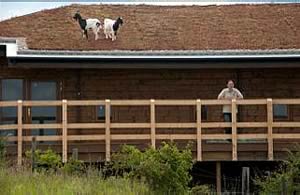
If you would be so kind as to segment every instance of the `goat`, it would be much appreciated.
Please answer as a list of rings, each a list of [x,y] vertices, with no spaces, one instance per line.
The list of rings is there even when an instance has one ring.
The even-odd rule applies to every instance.
[[[120,26],[123,25],[123,19],[120,17],[118,17],[117,20],[114,20],[106,18],[104,20],[104,33],[106,37],[106,39],[111,38],[113,42],[116,38],[117,32]]]
[[[84,38],[85,35],[88,40],[88,30],[91,29],[92,29],[94,34],[95,34],[95,40],[99,39],[98,38],[98,33],[101,28],[102,28],[101,23],[98,19],[83,19],[79,13],[77,12],[73,17],[79,24],[82,30],[82,34]]]

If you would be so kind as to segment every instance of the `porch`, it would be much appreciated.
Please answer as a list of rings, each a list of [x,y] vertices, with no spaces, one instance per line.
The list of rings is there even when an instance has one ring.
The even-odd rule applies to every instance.
[[[65,100],[43,101],[4,101],[0,102],[0,107],[15,107],[17,114],[17,119],[16,124],[4,124],[0,125],[0,131],[11,130],[15,130],[17,135],[11,135],[7,137],[7,141],[13,143],[8,145],[8,153],[16,153],[17,164],[21,165],[24,152],[30,148],[30,143],[34,136],[37,141],[44,142],[38,145],[41,147],[53,147],[58,152],[62,154],[63,161],[66,162],[71,152],[72,148],[79,148],[79,150],[88,151],[96,150],[97,153],[105,153],[103,160],[109,161],[111,157],[111,153],[117,151],[117,147],[113,144],[139,144],[143,147],[150,145],[157,148],[162,140],[172,140],[178,142],[183,146],[189,141],[195,142],[193,149],[197,161],[228,160],[236,161],[243,160],[246,155],[249,160],[280,160],[282,152],[285,152],[287,148],[292,149],[294,145],[300,141],[300,133],[296,133],[300,125],[300,121],[273,121],[273,105],[300,105],[300,99],[269,99],[225,100],[210,100],[206,99],[186,100],[107,100]],[[241,111],[246,106],[263,106],[266,111],[266,117],[258,121],[252,121],[240,122],[235,112],[232,113],[232,122],[206,122],[201,116],[203,113],[203,108],[212,107],[220,107],[223,105],[231,105],[232,110],[236,110],[237,105]],[[115,122],[111,120],[112,107],[145,107],[149,110],[150,122],[140,123],[133,123]],[[161,122],[157,121],[157,117],[164,108],[170,106],[186,106],[195,108],[196,120],[192,122]],[[54,123],[35,124],[24,122],[24,114],[29,110],[38,107],[45,109],[56,106],[61,114],[61,121]],[[104,117],[103,121],[90,122],[70,122],[69,118],[70,110],[77,106],[103,106],[104,110]],[[23,132],[25,131],[43,130],[45,129],[55,129],[56,133],[52,135],[34,135]],[[232,128],[232,134],[224,134],[222,130],[215,133],[209,133],[204,131],[211,129],[223,129],[226,128]],[[74,129],[82,129],[83,131],[94,132],[87,134],[70,132]],[[254,128],[260,128],[260,132],[254,132],[250,130]],[[174,129],[171,131],[158,131],[162,129]],[[144,129],[144,131],[130,131],[136,129]],[[247,129],[247,131],[239,132],[239,129]],[[274,129],[284,129],[284,132],[279,130],[274,131]],[[50,144],[50,142],[55,142],[59,144]],[[89,146],[88,142],[93,142],[93,144]],[[231,142],[225,141],[232,138]],[[123,132],[122,129],[130,129]],[[82,145],[81,142],[87,142]],[[17,150],[14,152],[14,146]],[[137,111],[135,114],[140,115]]]

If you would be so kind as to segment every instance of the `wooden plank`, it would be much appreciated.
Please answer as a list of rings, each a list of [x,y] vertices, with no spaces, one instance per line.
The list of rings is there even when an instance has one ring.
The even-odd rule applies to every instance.
[[[145,134],[112,134],[111,136],[111,140],[149,140],[151,137],[151,135]]]
[[[219,162],[216,162],[216,185],[217,195],[221,195],[222,192],[221,187],[221,174],[222,176],[221,171],[221,162],[217,161]]]
[[[150,105],[150,104],[149,100],[112,100],[111,103],[112,106],[146,106]]]
[[[163,140],[195,140],[197,139],[197,135],[195,134],[156,134],[156,139]]]
[[[252,128],[265,127],[266,129],[267,125],[267,122],[237,122],[237,128]]]
[[[150,121],[151,125],[150,123],[151,127],[151,146],[154,148],[156,148],[156,126],[155,111],[155,101],[156,100],[152,99],[150,101]]]
[[[196,104],[196,108],[197,114],[196,119],[197,117],[197,161],[202,161],[202,136],[201,121],[202,123],[201,118],[201,100],[199,99],[197,99]]]
[[[68,141],[67,132],[68,125],[67,118],[67,100],[62,100],[62,159],[63,163],[67,162],[67,139]]]
[[[103,128],[104,130],[105,126],[105,123],[68,123],[67,126],[68,129],[96,129]]]
[[[266,99],[250,99],[244,100],[246,99],[239,99],[241,100],[236,100],[237,105],[266,105],[267,103]]]
[[[196,105],[196,101],[194,100],[155,100],[155,104],[161,106],[194,106]]]
[[[11,124],[7,125],[0,125],[0,131],[5,130],[17,130],[18,129],[18,125],[14,124]]]
[[[14,107],[18,106],[18,102],[16,101],[0,101],[0,107]]]
[[[201,100],[202,105],[229,105],[231,104],[230,100]]]
[[[273,106],[272,99],[267,99],[267,115],[268,131],[268,138],[267,136],[268,144],[268,160],[272,160],[274,159],[273,154],[273,134],[272,136],[273,132],[272,130],[273,122]]]
[[[273,127],[300,127],[300,122],[273,122]]]
[[[267,134],[238,134],[237,137],[237,139],[267,139]]]
[[[22,140],[22,125],[23,111],[22,102],[23,104],[22,100],[18,100],[18,105],[17,109],[18,117],[18,122],[17,137],[18,143],[17,141],[17,146],[18,150],[17,148],[18,154],[17,161],[17,165],[20,166],[22,165],[22,143],[23,145]]]
[[[202,137],[203,140],[213,140],[222,139],[220,140],[225,139],[231,139],[232,137],[232,135],[226,134],[203,134]]]
[[[290,133],[284,134],[279,134],[275,133],[277,134],[272,134],[273,139],[300,139],[300,133],[294,133],[292,134],[293,133],[288,134]]]
[[[202,128],[220,128],[231,127],[231,123],[229,122],[206,122],[204,123],[203,121],[202,126]]]
[[[68,135],[68,140],[71,141],[96,141],[105,140],[105,135]]]
[[[62,128],[62,124],[23,124],[23,129],[60,129]]]
[[[108,99],[106,100],[105,101],[105,142],[106,154],[105,152],[106,156],[106,161],[110,161],[111,156],[110,151],[111,153],[111,140],[110,123],[110,119],[111,113],[110,115],[111,110],[111,106],[110,102],[111,103],[109,99]]]
[[[300,99],[273,99],[272,102],[273,100],[273,104],[297,104],[295,105],[300,104]]]
[[[68,106],[96,106],[105,105],[105,101],[103,100],[69,100],[68,102]]]
[[[45,136],[23,136],[23,141],[30,142],[32,141],[32,137],[36,137],[36,141],[62,141],[62,136],[47,136],[43,135]]]
[[[236,99],[232,99],[232,104],[231,108],[232,106],[231,112],[232,110],[232,160],[235,161],[237,160],[237,110]]]
[[[151,126],[151,124],[149,123],[111,123],[111,128],[150,128]]]
[[[62,102],[60,101],[56,101],[52,100],[50,101],[25,101],[23,102],[23,106],[61,106],[62,104]]]
[[[195,123],[156,123],[156,128],[196,128],[197,126],[197,124]]]

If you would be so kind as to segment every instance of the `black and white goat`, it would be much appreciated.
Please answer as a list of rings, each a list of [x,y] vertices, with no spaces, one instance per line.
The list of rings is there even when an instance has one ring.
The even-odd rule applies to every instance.
[[[83,37],[85,36],[88,40],[88,30],[91,29],[95,35],[95,40],[99,39],[98,38],[98,33],[102,27],[101,24],[101,22],[97,19],[83,19],[79,13],[77,12],[73,17],[79,24],[82,30],[83,36]]]
[[[111,38],[113,42],[116,38],[117,32],[120,27],[123,23],[123,19],[120,17],[118,17],[117,20],[114,20],[106,18],[104,20],[104,33],[106,37],[106,39]]]

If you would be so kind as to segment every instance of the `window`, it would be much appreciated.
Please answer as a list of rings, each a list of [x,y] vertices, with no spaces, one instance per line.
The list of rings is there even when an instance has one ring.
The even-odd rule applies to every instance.
[[[23,98],[23,80],[21,79],[4,79],[2,80],[1,81],[1,100],[4,101],[11,101],[22,100]],[[15,107],[3,107],[0,109],[1,111],[1,124],[17,124],[17,108]],[[7,130],[5,131],[1,131],[0,134],[3,135],[12,135],[16,136],[17,134],[16,130]]]
[[[288,106],[284,104],[274,104],[273,107],[273,115],[274,119],[287,119],[289,117],[288,110]]]
[[[105,120],[105,106],[103,105],[99,106],[97,108],[97,120]]]
[[[99,105],[101,106],[97,106],[96,109],[96,120],[105,121],[105,116],[106,112],[105,111],[105,105]],[[112,120],[112,112],[111,110],[110,116],[110,120]]]

